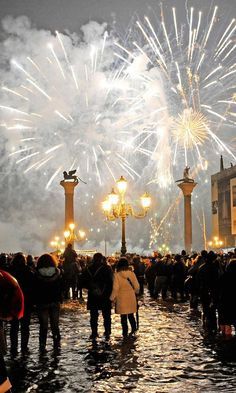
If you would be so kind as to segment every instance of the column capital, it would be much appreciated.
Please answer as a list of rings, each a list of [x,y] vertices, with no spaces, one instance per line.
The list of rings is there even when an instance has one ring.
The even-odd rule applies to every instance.
[[[72,182],[63,180],[59,182],[61,183],[60,184],[64,189],[66,194],[73,194],[74,192],[74,188],[78,185],[79,181],[77,180]]]
[[[193,190],[197,184],[198,183],[192,182],[187,182],[183,181],[182,183],[178,184],[178,186],[182,191],[184,196],[191,196]]]

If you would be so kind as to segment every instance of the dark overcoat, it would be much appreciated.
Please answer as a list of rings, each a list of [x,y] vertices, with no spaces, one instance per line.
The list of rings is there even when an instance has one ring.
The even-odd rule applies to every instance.
[[[92,262],[85,270],[82,274],[81,281],[82,286],[88,289],[87,308],[89,310],[92,308],[96,308],[100,310],[107,307],[111,307],[110,295],[111,295],[113,284],[113,273],[111,267],[103,262],[99,263]],[[96,285],[101,289],[101,296],[94,296],[92,292],[92,286],[95,281]]]

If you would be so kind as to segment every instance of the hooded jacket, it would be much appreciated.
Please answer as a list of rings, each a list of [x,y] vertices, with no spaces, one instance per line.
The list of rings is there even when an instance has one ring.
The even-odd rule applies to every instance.
[[[59,269],[54,267],[49,267],[43,268],[37,270],[35,277],[36,287],[36,305],[47,305],[53,303],[57,303],[62,301],[62,277],[61,273]]]

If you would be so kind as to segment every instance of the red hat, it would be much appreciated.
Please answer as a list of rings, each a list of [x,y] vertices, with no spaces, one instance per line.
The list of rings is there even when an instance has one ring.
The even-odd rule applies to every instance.
[[[16,279],[8,273],[0,269],[0,319],[5,320],[19,319],[23,317],[24,313],[24,297],[21,289]]]

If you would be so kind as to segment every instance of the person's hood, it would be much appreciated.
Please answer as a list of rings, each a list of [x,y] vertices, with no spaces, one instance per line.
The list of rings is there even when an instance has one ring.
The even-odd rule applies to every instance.
[[[46,279],[54,279],[58,277],[60,273],[59,269],[58,269],[54,267],[44,267],[46,268],[42,268],[38,269],[38,273],[41,278]]]

